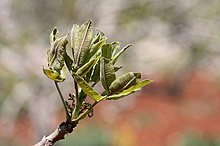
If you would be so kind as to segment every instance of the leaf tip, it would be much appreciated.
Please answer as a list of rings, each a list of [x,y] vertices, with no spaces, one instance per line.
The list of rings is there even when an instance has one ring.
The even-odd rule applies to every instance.
[[[55,26],[53,30],[53,35],[57,35],[56,34],[58,31],[57,27]]]
[[[127,44],[123,49],[125,50],[134,45],[130,44]]]
[[[87,20],[90,25],[92,22],[92,21],[93,20],[89,19]]]

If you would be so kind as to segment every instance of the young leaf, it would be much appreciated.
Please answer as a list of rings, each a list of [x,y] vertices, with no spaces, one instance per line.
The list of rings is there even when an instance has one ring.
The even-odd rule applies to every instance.
[[[138,84],[139,81],[141,77],[141,73],[134,73],[135,77],[126,84],[122,90],[124,90],[130,88],[130,87],[135,85]]]
[[[97,44],[95,43],[99,42],[100,38],[101,37],[99,33],[98,32],[92,40],[91,44]]]
[[[70,39],[70,45],[72,50],[72,54],[74,62],[76,63],[77,57],[76,59],[75,50],[76,49],[78,45],[79,47],[79,42],[77,40],[78,36],[79,26],[77,24],[73,24],[73,26],[71,30]]]
[[[58,72],[63,68],[64,64],[65,57],[66,53],[66,46],[68,42],[67,37],[68,36],[66,36],[55,40],[52,44],[52,45],[49,51],[48,52],[48,67],[54,69]]]
[[[73,74],[71,73],[75,71],[73,67],[73,61],[70,56],[66,53],[65,57],[66,55],[65,59],[65,63],[67,67],[71,74]]]
[[[129,44],[126,46],[113,57],[112,63],[115,64],[118,59],[124,51],[125,51],[131,46],[133,45]]]
[[[74,25],[72,29],[71,36],[72,43],[71,44],[74,51],[74,57],[76,64],[80,67],[82,66],[84,59],[86,55],[89,50],[90,45],[91,43],[93,30],[92,32],[91,21],[92,20],[87,20],[83,25],[79,27],[78,25]]]
[[[57,47],[61,39],[60,37],[59,39],[56,39],[53,43],[52,41],[51,46],[47,51],[47,56],[48,66],[52,66],[51,65],[55,58]]]
[[[107,38],[104,34],[104,33],[97,29],[96,30],[97,32],[94,38],[93,39],[91,44],[95,44],[102,40],[103,38]]]
[[[112,82],[112,83],[109,88],[110,94],[118,93],[119,92],[125,89],[130,87],[132,85],[137,84],[137,79],[136,81],[137,77],[139,79],[141,78],[141,74],[140,73],[136,73],[131,72],[127,73],[123,75],[122,75]]]
[[[85,93],[86,94],[93,99],[98,102],[99,101],[103,99],[103,97],[90,86],[83,78],[76,74],[74,74],[74,76],[78,84],[82,89]]]
[[[50,44],[52,45],[53,42],[58,38],[59,38],[59,32],[57,28],[55,27],[52,31],[50,35]]]
[[[99,55],[100,52],[101,54],[101,51],[100,50],[105,43],[107,39],[108,38],[104,36],[100,36],[100,34],[97,36],[99,36],[98,38],[94,38],[94,39],[91,44],[91,46],[89,51],[85,57],[84,59],[84,63],[90,60],[91,58],[91,57]]]
[[[112,57],[113,50],[112,45],[113,44],[106,44],[102,46],[102,57],[109,59],[113,58]]]
[[[95,65],[93,70],[91,74],[91,81],[95,82],[95,83],[99,81],[100,79],[100,60],[99,60],[96,65]]]
[[[102,57],[100,60],[100,74],[101,82],[105,90],[109,93],[109,87],[111,84],[116,78],[116,77],[113,64],[112,63],[110,60]]]
[[[61,72],[61,73],[56,72],[58,71],[43,68],[43,71],[46,76],[51,79],[57,82],[63,82],[66,78],[66,76],[65,65],[63,69]]]
[[[114,67],[114,71],[116,72],[122,68],[122,66],[118,66],[120,67]]]
[[[79,102],[81,105],[87,96],[83,90],[81,90],[79,94]]]
[[[66,69],[64,65],[65,60],[66,56],[66,46],[68,42],[67,37],[67,36],[59,38],[55,39],[55,37],[54,40],[56,41],[50,40],[53,41],[51,47],[47,52],[48,58],[47,57],[48,63],[48,65],[49,69],[43,69],[44,72],[47,77],[55,81],[60,82],[64,81],[66,77]],[[51,33],[51,39],[54,39],[52,38],[56,36],[56,31]],[[55,28],[54,30],[56,30]]]
[[[92,43],[91,49],[89,55],[92,56],[104,45],[107,39],[107,37],[102,37],[97,43],[93,44]]]
[[[146,80],[142,81],[133,86],[129,87],[131,88],[126,89],[119,93],[111,95],[106,97],[107,100],[116,100],[128,95],[133,93],[139,90],[143,87],[151,83],[153,81],[151,80]]]
[[[116,52],[120,47],[120,44],[122,43],[115,41],[117,42],[112,42],[111,45],[112,43],[113,52],[112,53],[112,57],[114,57]]]
[[[90,61],[85,64],[80,68],[77,70],[76,74],[80,75],[78,76],[83,76],[87,74],[90,70],[97,62],[100,58],[99,56],[95,58],[91,58]]]

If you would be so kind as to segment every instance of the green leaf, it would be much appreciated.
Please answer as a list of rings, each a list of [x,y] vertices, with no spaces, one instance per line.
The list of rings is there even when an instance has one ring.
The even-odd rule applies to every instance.
[[[92,43],[90,44],[96,44],[98,41],[99,43],[99,41],[101,37],[99,33],[98,32],[92,40]]]
[[[123,75],[122,75],[112,82],[112,83],[109,88],[110,94],[112,94],[120,92],[123,90],[128,88],[133,85],[137,84],[138,80],[136,80],[141,78],[141,74],[140,73],[136,73],[130,72],[128,73],[127,73]]]
[[[119,93],[111,95],[106,97],[107,100],[116,100],[128,95],[133,93],[139,90],[143,87],[151,83],[153,81],[151,80],[146,80],[142,81],[133,86],[129,87],[131,88],[126,89]]]
[[[46,76],[51,79],[57,82],[63,82],[66,78],[66,72],[65,65],[59,74],[58,72],[54,70],[48,69],[43,68],[43,71]]]
[[[67,67],[71,74],[73,73],[71,72],[75,72],[75,71],[73,67],[73,61],[69,55],[68,54],[64,55],[66,56],[65,59],[65,63]]]
[[[102,40],[103,37],[105,37],[104,33],[99,30],[96,29],[97,32],[94,38],[93,39],[91,44],[95,44],[99,42],[101,40]]]
[[[114,67],[114,71],[116,72],[122,68],[122,66],[118,66],[120,67]]]
[[[73,55],[72,53],[73,57],[73,59],[76,64],[77,57],[76,59],[75,51],[77,50],[74,50],[78,47],[76,46],[79,46],[79,42],[77,42],[78,40],[77,41],[78,36],[79,26],[75,24],[73,24],[73,26],[71,30],[70,39],[70,44],[72,51]]]
[[[74,74],[74,76],[78,84],[82,89],[85,93],[86,94],[93,99],[98,102],[99,101],[103,99],[103,97],[90,86],[83,78],[76,74]]]
[[[48,67],[53,69],[57,71],[58,73],[63,68],[66,54],[66,46],[68,42],[67,37],[67,36],[63,37],[57,39],[53,42],[51,47],[49,51],[48,52]]]
[[[107,37],[102,37],[99,41],[91,46],[90,55],[91,56],[93,56],[98,50],[102,48],[102,47],[105,43],[107,39]]]
[[[90,70],[97,62],[100,58],[99,56],[95,58],[91,58],[90,61],[85,64],[80,68],[77,70],[76,74],[80,75],[78,76],[83,76],[87,74]]]
[[[102,57],[109,59],[113,58],[112,57],[113,50],[112,45],[113,44],[106,44],[102,46]]]
[[[101,82],[105,90],[109,93],[109,87],[111,84],[116,78],[116,77],[113,64],[112,63],[110,60],[102,57],[100,60],[100,74]]]
[[[112,42],[111,45],[112,43],[113,52],[112,53],[112,57],[114,57],[116,53],[116,51],[120,48],[120,44],[122,43],[115,41],[117,42]]]
[[[130,88],[132,86],[136,85],[139,81],[141,77],[141,73],[134,73],[134,75],[135,77],[131,80],[124,86],[123,90]]]
[[[51,41],[52,42],[51,47],[47,52],[48,57],[47,55],[48,65],[49,69],[43,69],[44,72],[47,77],[55,81],[60,82],[64,81],[66,78],[66,68],[64,64],[66,57],[66,46],[68,42],[67,37],[67,36],[59,38],[55,38],[57,37],[57,31],[54,30],[56,30],[55,28],[50,37]]]
[[[79,102],[81,105],[87,96],[83,90],[81,90],[79,94]]]
[[[57,46],[58,46],[59,42],[61,39],[60,37],[59,39],[56,39],[53,43],[52,41],[51,46],[47,51],[47,56],[48,66],[52,66],[51,65],[55,58]]]
[[[91,75],[91,81],[95,82],[95,83],[99,81],[100,79],[100,59],[94,67]]]
[[[57,28],[55,27],[52,31],[50,35],[50,44],[52,45],[53,42],[58,38],[59,38],[59,32]]]
[[[126,46],[113,57],[112,63],[115,64],[118,59],[121,55],[123,53],[131,46],[133,45],[129,44]]]
[[[71,32],[71,45],[74,51],[74,59],[76,63],[80,68],[83,64],[84,58],[85,58],[87,53],[88,53],[90,45],[91,45],[92,35],[93,31],[91,25],[91,20],[87,20],[83,25],[79,27],[78,25],[74,25]]]

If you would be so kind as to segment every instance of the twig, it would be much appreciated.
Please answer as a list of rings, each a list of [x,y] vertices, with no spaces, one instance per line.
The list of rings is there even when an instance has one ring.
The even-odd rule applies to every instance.
[[[79,121],[86,117],[87,114],[88,116],[88,114],[93,108],[97,103],[100,103],[98,102],[94,102],[89,109],[88,109],[80,115],[78,117],[75,121]]]
[[[59,94],[64,107],[66,114],[66,120],[69,122],[71,122],[71,118],[68,112],[64,99],[60,89],[57,82],[55,81],[54,81],[56,88]]]

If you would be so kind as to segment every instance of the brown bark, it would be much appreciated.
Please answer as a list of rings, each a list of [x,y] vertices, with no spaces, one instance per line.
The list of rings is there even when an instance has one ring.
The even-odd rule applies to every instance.
[[[71,123],[67,122],[63,122],[59,125],[57,129],[49,135],[47,136],[45,136],[41,139],[42,140],[33,146],[53,146],[54,143],[65,138],[65,135],[72,132],[75,127],[77,126],[78,122],[72,121]]]

